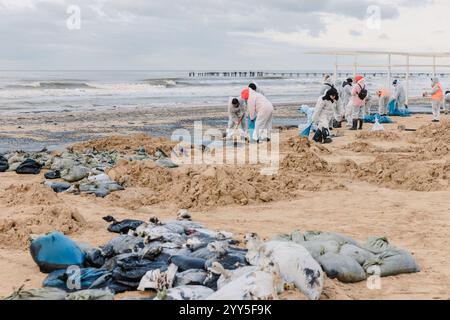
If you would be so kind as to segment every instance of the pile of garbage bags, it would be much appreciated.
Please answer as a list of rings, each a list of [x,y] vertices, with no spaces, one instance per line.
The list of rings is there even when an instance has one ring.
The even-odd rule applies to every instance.
[[[75,152],[68,150],[61,153],[51,153],[46,150],[38,152],[25,152],[19,151],[0,156],[0,172],[12,171],[18,174],[39,174],[43,169],[48,171],[43,175],[47,180],[43,183],[57,193],[66,192],[77,194],[84,193],[89,194],[93,194],[98,197],[104,197],[112,192],[124,190],[123,186],[112,180],[104,173],[107,169],[111,168],[121,159],[132,161],[152,160],[159,166],[169,168],[174,168],[178,166],[161,150],[157,150],[154,156],[150,156],[144,148],[140,148],[133,153],[135,154],[127,155],[120,154],[116,151],[110,151],[100,152],[93,150],[87,150],[83,153]]]
[[[31,255],[41,271],[48,274],[41,289],[15,292],[9,299],[37,299],[41,298],[70,299],[104,299],[113,297],[118,293],[133,291],[151,291],[155,295],[144,299],[168,300],[276,300],[286,288],[295,288],[313,301],[321,298],[325,274],[346,283],[362,281],[372,274],[386,276],[420,271],[414,258],[410,253],[392,246],[385,238],[371,238],[362,246],[349,237],[337,233],[305,232],[296,231],[289,235],[281,235],[268,242],[262,241],[257,234],[246,234],[243,244],[233,239],[233,235],[224,231],[213,231],[191,221],[188,214],[182,211],[177,220],[162,223],[156,217],[147,222],[130,219],[119,221],[108,215],[104,220],[110,223],[108,230],[118,235],[99,249],[75,242],[60,233],[53,233],[34,239],[30,247]]]

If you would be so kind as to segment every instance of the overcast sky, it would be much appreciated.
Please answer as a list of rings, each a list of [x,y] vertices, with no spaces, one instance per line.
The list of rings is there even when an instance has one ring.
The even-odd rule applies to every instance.
[[[269,69],[301,69],[329,62],[329,60],[303,55],[305,51],[312,49],[346,49],[420,51],[450,51],[450,2],[446,0],[258,0],[251,1],[227,0],[0,0],[0,69],[220,69],[229,68],[248,69],[252,68]],[[79,6],[81,21],[80,30],[76,26],[76,17],[67,12],[70,5]]]

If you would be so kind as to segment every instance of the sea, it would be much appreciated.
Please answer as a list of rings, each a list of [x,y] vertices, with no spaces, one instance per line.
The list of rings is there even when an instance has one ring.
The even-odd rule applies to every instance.
[[[113,107],[122,108],[131,108],[140,107],[147,108],[158,107],[215,106],[226,105],[230,97],[239,96],[241,90],[251,82],[255,82],[274,104],[300,104],[316,100],[323,80],[323,70],[314,75],[311,70],[309,75],[287,77],[275,76],[253,78],[223,77],[225,76],[190,77],[190,70],[184,71],[0,71],[0,114],[43,113],[65,111],[84,111],[105,109]],[[418,75],[410,77],[410,92],[412,97],[421,96],[423,92],[430,89],[430,80],[428,76]],[[387,86],[387,78],[380,76],[367,75],[368,90],[374,93],[378,88]],[[270,70],[274,72],[304,72],[300,70]],[[450,76],[446,76],[442,81],[444,86]]]

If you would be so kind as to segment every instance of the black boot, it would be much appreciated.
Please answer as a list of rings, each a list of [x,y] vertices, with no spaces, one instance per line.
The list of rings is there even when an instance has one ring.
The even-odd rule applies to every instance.
[[[358,119],[353,119],[352,124],[352,128],[350,130],[356,131],[357,129],[358,123]]]
[[[358,121],[359,125],[358,130],[363,130],[363,126],[364,120],[362,119],[358,119]]]
[[[322,143],[323,139],[323,134],[321,130],[319,129],[318,129],[315,134],[313,138],[313,141],[320,143]]]
[[[322,142],[323,144],[327,144],[332,142],[332,139],[330,137],[330,133],[328,129],[324,128],[322,130]]]

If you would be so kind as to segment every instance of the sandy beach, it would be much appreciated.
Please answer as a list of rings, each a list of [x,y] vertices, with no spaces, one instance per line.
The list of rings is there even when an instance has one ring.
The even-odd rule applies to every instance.
[[[386,132],[376,134],[370,131],[372,125],[366,124],[363,133],[340,129],[333,143],[325,146],[307,143],[297,137],[298,130],[288,128],[300,119],[296,106],[277,107],[275,124],[283,126],[280,149],[282,158],[279,173],[273,177],[259,177],[256,169],[249,165],[239,167],[219,166],[182,167],[175,169],[156,168],[150,163],[119,163],[107,173],[125,186],[127,190],[114,193],[103,199],[88,195],[57,194],[43,185],[44,175],[25,176],[10,172],[0,174],[0,297],[6,296],[23,284],[26,288],[40,287],[44,278],[28,252],[27,240],[30,235],[59,230],[76,240],[100,246],[115,236],[106,230],[102,216],[111,215],[118,219],[127,218],[147,220],[154,215],[162,220],[174,218],[179,209],[186,208],[192,213],[193,219],[209,228],[233,232],[239,240],[248,232],[256,232],[266,239],[282,233],[289,233],[296,229],[302,230],[341,232],[363,242],[370,236],[385,236],[396,245],[413,253],[422,269],[420,273],[383,278],[381,290],[369,290],[366,283],[344,284],[327,278],[322,299],[449,299],[450,268],[448,262],[450,232],[449,139],[450,118],[444,116],[441,125],[431,125],[430,115],[414,115],[409,118],[394,118],[397,123],[385,125]],[[151,143],[135,133],[166,137],[170,129],[182,127],[190,128],[195,120],[201,120],[212,127],[223,127],[226,118],[223,108],[180,110],[173,109],[106,111],[82,115],[66,113],[13,116],[3,117],[0,122],[1,137],[18,146],[28,139],[57,147],[83,141],[76,148],[96,147],[104,150],[123,149]],[[300,293],[292,291],[282,295],[283,299],[304,299]],[[125,136],[95,141],[91,140],[118,134]],[[398,131],[399,124],[418,132]],[[159,140],[170,149],[170,141]],[[250,189],[245,181],[252,181]],[[231,187],[235,192],[227,194]]]

